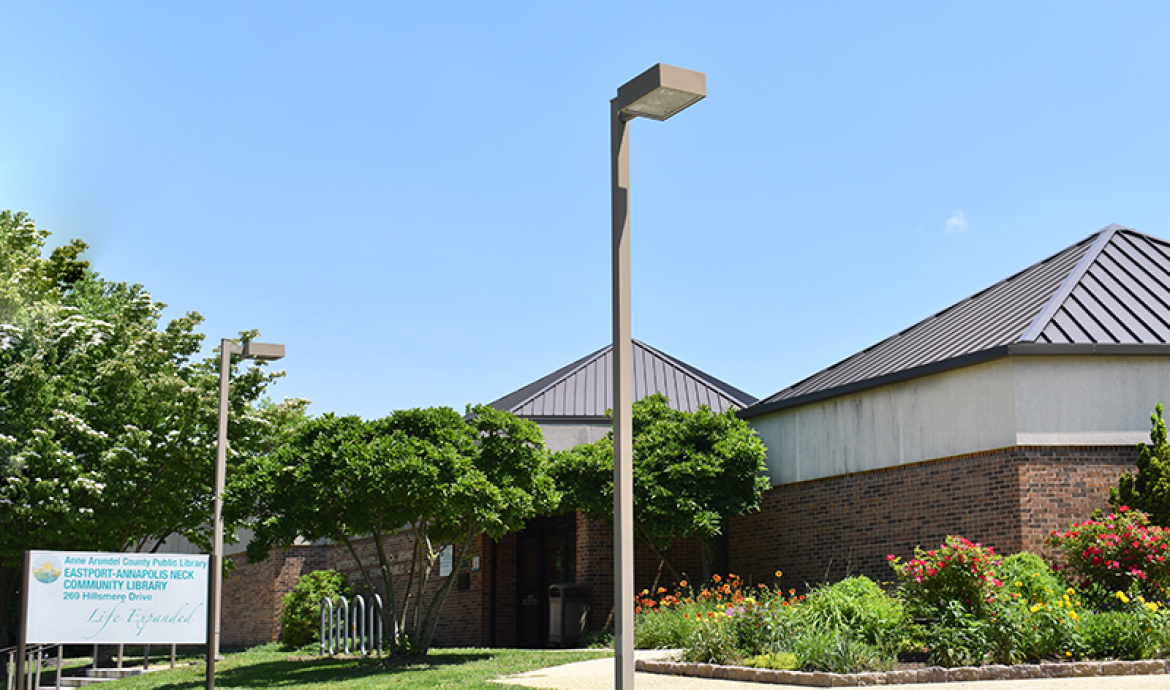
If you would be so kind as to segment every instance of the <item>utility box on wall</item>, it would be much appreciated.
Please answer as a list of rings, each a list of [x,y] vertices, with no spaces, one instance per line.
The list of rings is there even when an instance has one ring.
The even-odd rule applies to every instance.
[[[549,644],[553,646],[569,647],[577,645],[585,633],[589,610],[589,586],[575,583],[557,583],[549,587]]]

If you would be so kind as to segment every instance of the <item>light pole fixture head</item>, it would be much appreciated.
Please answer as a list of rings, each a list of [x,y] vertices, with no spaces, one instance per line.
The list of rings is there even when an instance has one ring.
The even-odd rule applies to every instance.
[[[282,344],[276,344],[252,342],[248,342],[243,344],[240,356],[246,359],[252,359],[266,361],[272,361],[282,359],[285,355],[285,346]]]
[[[706,82],[704,73],[659,63],[628,82],[618,89],[617,96],[612,102],[614,109],[626,118],[641,117],[662,121],[683,110],[706,96]]]

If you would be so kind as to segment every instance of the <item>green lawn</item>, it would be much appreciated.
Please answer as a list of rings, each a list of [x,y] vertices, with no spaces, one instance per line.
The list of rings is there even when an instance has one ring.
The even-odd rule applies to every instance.
[[[458,688],[462,690],[502,690],[509,687],[487,682],[494,678],[556,665],[611,656],[611,652],[602,650],[556,651],[497,649],[434,649],[427,657],[389,663],[384,666],[376,659],[364,659],[317,657],[305,653],[285,650],[278,643],[254,648],[238,653],[230,653],[216,665],[216,686],[223,688],[325,688],[346,690]],[[119,681],[115,687],[119,690],[198,690],[205,687],[204,663],[196,662]]]

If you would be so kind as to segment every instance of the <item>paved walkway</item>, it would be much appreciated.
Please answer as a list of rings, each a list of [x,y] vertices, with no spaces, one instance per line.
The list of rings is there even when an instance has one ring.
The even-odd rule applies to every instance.
[[[1170,690],[1170,675],[1151,675],[1147,676],[1114,676],[1056,679],[1031,679],[1023,680],[912,684],[893,686],[909,690]],[[549,690],[609,690],[614,687],[613,676],[614,662],[612,657],[557,666],[498,679],[498,683]],[[635,690],[813,690],[807,686],[768,684],[644,673],[635,673]],[[636,651],[637,658],[662,658],[663,652],[656,650]]]

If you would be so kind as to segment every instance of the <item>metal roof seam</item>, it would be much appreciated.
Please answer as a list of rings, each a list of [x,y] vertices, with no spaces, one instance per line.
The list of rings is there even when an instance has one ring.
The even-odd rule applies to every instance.
[[[1096,260],[1102,250],[1117,232],[1117,228],[1113,224],[1086,239],[1093,239],[1092,243],[1073,269],[1065,278],[1061,285],[1052,295],[1035,319],[1019,338],[1019,342],[1032,342],[1040,332],[1044,330],[1044,325],[1059,309],[1073,288]]]
[[[1136,315],[1125,303],[1118,299],[1109,286],[1100,279],[1097,270],[1086,275],[1082,283],[1086,285],[1086,289],[1119,326],[1135,341],[1143,342],[1143,338],[1123,320],[1118,312],[1122,311],[1137,319]],[[1087,282],[1095,283],[1098,290],[1088,289]],[[1101,269],[1100,272],[1108,273],[1107,269],[1099,263],[1095,268]],[[1104,299],[1106,296],[1112,303],[1107,305]]]
[[[1170,303],[1152,290],[1148,284],[1135,274],[1131,268],[1120,261],[1118,257],[1110,256],[1109,258],[1132,282],[1145,293],[1145,297],[1151,298],[1161,304],[1163,308],[1170,310]],[[1146,305],[1142,295],[1137,294],[1132,287],[1119,280],[1124,288],[1139,304]],[[1155,310],[1149,310],[1152,316],[1158,320],[1166,327],[1170,329],[1170,320],[1164,318]],[[1121,248],[1118,253],[1132,265],[1140,268],[1136,261]]]

